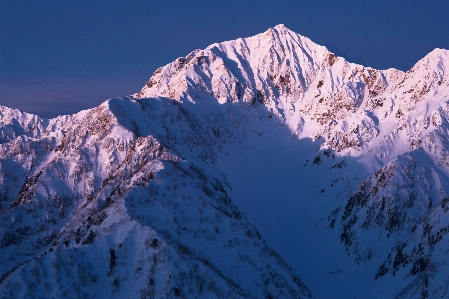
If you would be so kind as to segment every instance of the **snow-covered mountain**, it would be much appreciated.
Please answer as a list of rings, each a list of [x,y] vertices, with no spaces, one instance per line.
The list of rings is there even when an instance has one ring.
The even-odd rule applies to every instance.
[[[93,109],[49,120],[4,107],[0,108],[0,248],[3,258],[0,262],[1,292],[4,297],[89,297],[198,298],[445,298],[449,290],[449,267],[447,263],[449,235],[449,151],[448,141],[449,51],[440,49],[433,50],[406,73],[394,69],[377,70],[348,62],[281,24],[255,36],[211,45],[204,50],[197,50],[157,70],[140,92],[128,97],[111,99]]]

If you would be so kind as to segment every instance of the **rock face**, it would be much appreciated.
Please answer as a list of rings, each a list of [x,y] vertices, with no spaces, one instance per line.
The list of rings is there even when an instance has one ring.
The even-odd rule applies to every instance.
[[[4,107],[0,109],[0,246],[3,258],[0,262],[0,280],[2,297],[93,297],[192,298],[379,298],[441,298],[449,293],[449,268],[446,261],[449,238],[449,165],[448,142],[449,52],[440,48],[431,52],[406,73],[394,69],[377,70],[348,62],[281,24],[256,36],[211,45],[204,50],[197,50],[157,70],[140,92],[128,97],[111,99],[93,109],[48,120]]]

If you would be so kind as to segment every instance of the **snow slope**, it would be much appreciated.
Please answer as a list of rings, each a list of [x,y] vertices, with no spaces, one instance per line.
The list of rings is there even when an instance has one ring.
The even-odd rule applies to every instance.
[[[405,73],[395,69],[377,70],[348,62],[280,24],[256,36],[218,43],[180,58],[156,71],[141,91],[129,97],[111,99],[96,108],[48,120],[2,107],[0,157],[1,222],[0,243],[2,255],[9,257],[0,262],[1,283],[4,296],[80,297],[92,294],[111,297],[260,298],[438,298],[448,296],[449,276],[446,260],[448,236],[447,205],[449,194],[448,129],[449,59],[447,50],[435,49]]]
[[[311,293],[294,272],[274,251],[265,245],[258,232],[245,218],[227,195],[219,180],[172,153],[152,136],[148,127],[144,133],[128,115],[139,107],[135,101],[117,99],[107,101],[97,108],[72,116],[55,132],[44,132],[45,137],[38,139],[21,136],[1,146],[2,166],[2,188],[4,192],[1,218],[2,236],[0,244],[4,258],[0,264],[2,271],[1,281],[3,297],[88,297],[95,296],[117,298],[141,296],[161,298],[172,297],[206,298],[215,297],[255,298],[264,297],[311,297]],[[22,174],[11,177],[6,176],[12,172]]]

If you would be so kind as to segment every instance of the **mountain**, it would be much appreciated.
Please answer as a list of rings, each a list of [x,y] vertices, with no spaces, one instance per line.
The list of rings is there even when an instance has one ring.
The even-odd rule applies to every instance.
[[[1,193],[0,246],[3,258],[0,263],[2,297],[83,297],[208,298],[444,298],[449,291],[449,270],[446,260],[449,237],[449,174],[448,133],[449,59],[447,50],[435,49],[405,73],[395,69],[377,70],[349,62],[281,24],[255,36],[211,45],[203,50],[196,50],[155,71],[141,91],[128,97],[110,99],[96,108],[49,120],[4,107],[0,108],[0,189]]]

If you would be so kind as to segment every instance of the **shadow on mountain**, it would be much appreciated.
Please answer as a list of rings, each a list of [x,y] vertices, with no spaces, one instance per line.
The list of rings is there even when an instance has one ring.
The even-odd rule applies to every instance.
[[[327,223],[322,221],[342,203],[335,194],[350,191],[345,173],[359,173],[360,180],[366,176],[360,164],[353,158],[340,156],[331,149],[320,149],[322,138],[314,141],[309,138],[299,139],[278,116],[268,114],[267,106],[239,102],[219,104],[215,98],[207,95],[200,95],[195,104],[186,100],[183,104],[167,98],[111,100],[110,107],[121,125],[140,136],[153,135],[163,146],[186,162],[164,162],[164,170],[156,173],[155,178],[144,188],[131,192],[126,201],[129,215],[145,226],[150,226],[170,240],[190,240],[183,243],[201,250],[203,243],[195,241],[200,226],[206,236],[217,235],[212,228],[224,220],[218,220],[224,215],[230,219],[237,219],[234,215],[240,215],[255,226],[269,246],[275,249],[298,274],[305,279],[306,285],[311,284],[312,291],[323,282],[317,276],[319,264],[345,254],[338,231],[326,229]],[[205,216],[206,207],[212,207],[220,211],[222,216]],[[191,213],[186,212],[191,204],[204,206]],[[333,254],[328,254],[327,246],[331,243],[336,247]],[[226,209],[216,207],[223,206],[223,202],[229,203]],[[196,229],[189,229],[193,222]],[[355,186],[357,182],[348,182]]]

